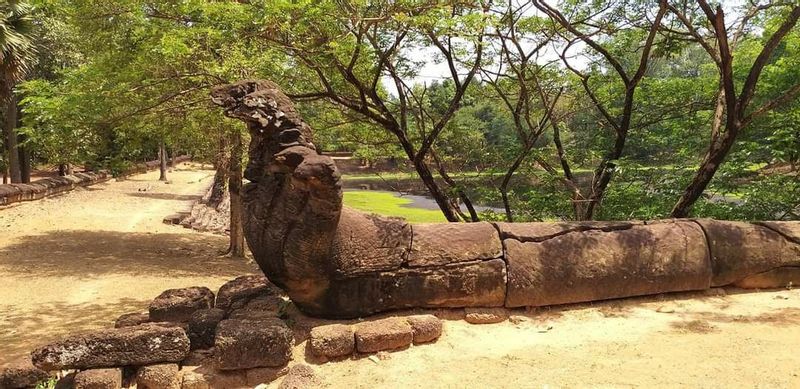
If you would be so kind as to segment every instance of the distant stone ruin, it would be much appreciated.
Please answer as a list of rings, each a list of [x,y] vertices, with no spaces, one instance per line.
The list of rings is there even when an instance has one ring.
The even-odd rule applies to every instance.
[[[305,123],[288,97],[271,81],[252,80],[219,87],[212,92],[212,101],[223,108],[225,115],[244,121],[252,136],[243,197],[246,209],[244,228],[248,244],[264,274],[287,293],[293,302],[308,314],[329,318],[353,318],[401,308],[472,307],[519,307],[573,303],[660,293],[699,290],[728,285],[749,288],[781,287],[800,283],[800,222],[765,222],[753,223],[707,220],[663,220],[643,222],[489,223],[412,225],[397,219],[365,214],[342,206],[340,175],[332,159],[319,154],[314,146],[312,129]]]

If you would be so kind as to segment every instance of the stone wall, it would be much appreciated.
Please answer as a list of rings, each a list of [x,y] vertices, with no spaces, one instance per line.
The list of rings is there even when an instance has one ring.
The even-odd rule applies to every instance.
[[[56,177],[40,179],[27,184],[4,184],[0,185],[0,206],[5,206],[19,202],[36,200],[70,191],[78,187],[83,187],[106,181],[112,177],[107,171],[95,172],[77,173],[63,177]],[[125,176],[135,174],[142,173],[159,168],[159,160],[136,164],[119,176]],[[176,158],[176,162],[180,163],[190,160],[190,156],[181,156]]]

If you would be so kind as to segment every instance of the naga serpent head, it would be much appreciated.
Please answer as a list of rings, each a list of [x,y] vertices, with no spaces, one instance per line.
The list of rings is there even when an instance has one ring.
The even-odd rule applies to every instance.
[[[249,151],[250,160],[244,176],[253,183],[262,179],[275,155],[288,148],[299,146],[312,150],[317,150],[312,142],[313,136],[311,129],[302,119],[289,97],[285,95],[275,83],[265,80],[246,80],[231,84],[218,86],[212,89],[211,98],[213,103],[223,108],[226,116],[243,121],[247,126],[251,136]]]

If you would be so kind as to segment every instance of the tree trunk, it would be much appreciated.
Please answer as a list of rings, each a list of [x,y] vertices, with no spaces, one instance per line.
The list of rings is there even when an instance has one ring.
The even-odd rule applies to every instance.
[[[230,241],[229,252],[232,257],[240,258],[244,257],[245,251],[243,225],[243,206],[241,192],[243,177],[242,157],[243,157],[242,137],[241,133],[237,128],[231,131],[231,147],[229,183],[230,203]]]
[[[449,197],[444,193],[436,182],[426,162],[414,159],[414,167],[424,184],[446,218],[450,222],[458,222],[461,220],[453,208],[449,201]]]
[[[463,189],[461,189],[455,181],[449,175],[434,149],[430,149],[430,153],[436,164],[438,172],[442,178],[451,188],[455,188],[459,199],[463,202],[469,213],[469,217],[466,216],[460,209],[459,205],[451,200],[452,207],[459,215],[462,220],[466,222],[479,222],[480,220],[471,200]]]
[[[25,141],[28,140],[26,136],[20,134],[17,139],[22,143],[18,145],[19,154],[20,162],[20,168],[21,178],[23,183],[31,183],[31,158],[28,146],[25,145]]]
[[[684,218],[689,216],[692,207],[695,203],[702,195],[717,171],[724,161],[734,142],[739,129],[737,128],[728,128],[721,136],[719,143],[712,143],[710,148],[693,179],[676,204],[671,212],[671,217],[676,218]]]
[[[508,186],[514,174],[524,161],[532,148],[532,144],[525,146],[523,150],[508,169],[505,174],[499,189],[501,193],[507,221],[509,222],[513,222],[513,216],[508,195]]]
[[[159,181],[167,181],[167,162],[168,158],[165,144],[162,142],[159,147],[160,173]]]
[[[17,135],[16,131],[18,110],[16,97],[12,95],[7,104],[6,111],[5,132],[7,159],[10,179],[12,183],[21,183],[22,181],[19,156],[19,151],[17,145]]]
[[[218,150],[214,162],[216,171],[212,185],[211,192],[208,205],[216,209],[222,203],[224,196],[224,192],[228,189],[229,164],[230,157],[228,156],[226,135],[224,133],[219,138]]]
[[[172,147],[172,153],[171,158],[169,164],[169,166],[174,168],[176,167],[178,162],[177,161],[178,153],[175,147]]]

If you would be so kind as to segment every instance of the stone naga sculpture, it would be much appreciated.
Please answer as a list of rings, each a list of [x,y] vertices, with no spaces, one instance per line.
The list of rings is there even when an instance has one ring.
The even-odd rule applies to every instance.
[[[708,220],[668,220],[644,222],[492,223],[410,225],[399,219],[370,215],[343,207],[340,175],[332,159],[319,154],[312,142],[312,131],[280,88],[271,81],[244,81],[214,88],[211,99],[230,117],[245,121],[251,137],[243,198],[245,206],[244,227],[247,241],[257,262],[269,279],[285,291],[299,308],[311,315],[332,318],[352,318],[395,309],[425,307],[512,307],[554,305],[671,292],[699,290],[729,285],[747,288],[781,287],[800,284],[800,222],[769,222],[751,223]]]

